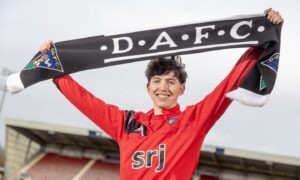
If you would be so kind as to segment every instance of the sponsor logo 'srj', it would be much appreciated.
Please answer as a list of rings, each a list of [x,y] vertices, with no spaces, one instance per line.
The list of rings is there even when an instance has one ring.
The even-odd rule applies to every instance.
[[[164,144],[160,144],[158,150],[157,150],[137,151],[133,153],[132,160],[133,160],[132,164],[132,168],[135,169],[140,169],[144,167],[148,168],[152,168],[153,166],[153,159],[156,158],[157,158],[158,164],[156,168],[155,167],[155,172],[160,172],[164,169],[166,156],[166,145]]]

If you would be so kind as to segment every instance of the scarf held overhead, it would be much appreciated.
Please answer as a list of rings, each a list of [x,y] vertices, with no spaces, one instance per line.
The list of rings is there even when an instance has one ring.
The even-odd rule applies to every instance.
[[[275,83],[279,60],[281,25],[275,25],[268,21],[264,14],[259,15],[243,16],[222,20],[183,25],[150,30],[107,36],[99,36],[54,43],[48,52],[42,53],[38,52],[20,73],[16,73],[9,76],[7,80],[7,87],[10,93],[16,93],[31,85],[41,81],[60,76],[80,71],[145,60],[164,56],[179,55],[203,52],[222,49],[246,47],[263,47],[264,51],[258,59],[256,64],[249,73],[241,84],[239,88],[228,93],[227,97],[252,106],[261,106],[265,104],[273,88]]]

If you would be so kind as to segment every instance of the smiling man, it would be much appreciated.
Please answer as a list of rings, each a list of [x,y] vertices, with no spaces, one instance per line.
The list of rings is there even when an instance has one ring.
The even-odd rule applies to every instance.
[[[145,73],[148,81],[147,86],[148,93],[153,101],[154,114],[163,114],[162,109],[168,109],[176,106],[179,95],[180,97],[184,93],[185,87],[185,83],[187,76],[187,74],[184,69],[184,65],[181,64],[181,60],[179,56],[173,56],[169,58],[161,58],[153,60],[148,64],[148,67]]]
[[[68,75],[54,79],[54,82],[68,100],[97,125],[107,133],[119,144],[120,150],[120,173],[121,179],[190,179],[197,166],[199,158],[201,146],[207,133],[215,123],[223,114],[232,101],[226,97],[226,93],[237,88],[256,62],[256,61],[263,51],[263,48],[249,48],[240,59],[226,78],[208,95],[201,101],[181,111],[177,102],[179,97],[184,94],[187,74],[179,56],[165,57],[151,60],[145,72],[148,81],[147,86],[148,93],[153,101],[153,109],[146,113],[129,110],[121,110],[116,106],[105,103],[103,100],[97,98],[82,87]],[[282,23],[283,20],[278,12],[269,9],[264,12],[267,13],[267,18],[274,24]],[[50,48],[52,42],[48,41],[41,46],[40,51],[43,52]]]

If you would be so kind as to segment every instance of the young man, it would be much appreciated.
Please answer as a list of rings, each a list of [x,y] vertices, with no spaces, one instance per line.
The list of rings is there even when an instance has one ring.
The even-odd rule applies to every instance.
[[[255,60],[260,56],[262,49],[258,48],[249,48],[237,63],[227,77],[208,95],[201,101],[193,105],[189,106],[182,112],[176,99],[184,93],[187,75],[179,57],[161,58],[151,60],[146,71],[146,76],[148,80],[147,87],[148,92],[153,102],[153,109],[146,113],[140,112],[119,110],[117,106],[108,104],[94,96],[78,84],[69,76],[65,76],[54,79],[54,82],[67,99],[98,126],[107,133],[119,144],[120,150],[120,173],[121,179],[190,179],[198,163],[201,146],[206,135],[210,129],[225,111],[232,101],[225,97],[226,93],[238,87],[238,86],[256,62]],[[275,24],[283,22],[282,18],[278,12],[269,9],[264,12],[268,14],[267,18]],[[40,51],[43,52],[50,48],[52,42],[48,41],[41,46]]]

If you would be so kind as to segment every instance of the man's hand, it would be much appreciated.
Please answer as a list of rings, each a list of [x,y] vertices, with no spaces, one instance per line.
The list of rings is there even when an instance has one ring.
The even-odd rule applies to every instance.
[[[268,8],[270,9],[267,9],[263,12],[267,15],[267,19],[274,24],[279,24],[284,22],[283,18],[282,17],[278,11],[272,10],[272,8]]]
[[[51,40],[49,40],[40,45],[40,52],[43,53],[49,50],[51,46],[53,43]]]

